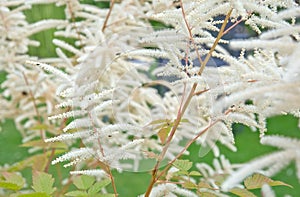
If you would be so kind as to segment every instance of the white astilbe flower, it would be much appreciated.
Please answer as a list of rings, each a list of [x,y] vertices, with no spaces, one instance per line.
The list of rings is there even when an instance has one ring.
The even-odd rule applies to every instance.
[[[1,1],[0,6],[0,13],[1,17],[0,22],[0,51],[1,55],[0,62],[0,70],[7,73],[5,82],[1,86],[4,90],[0,98],[1,118],[14,118],[18,129],[27,140],[31,139],[38,136],[42,137],[40,131],[33,129],[37,124],[41,124],[40,120],[46,120],[43,124],[48,125],[47,116],[51,114],[58,99],[53,92],[59,84],[50,78],[42,71],[33,69],[25,64],[25,60],[34,59],[28,55],[30,46],[35,47],[39,46],[39,42],[32,40],[29,37],[35,34],[46,30],[64,25],[66,21],[60,20],[41,20],[35,23],[28,23],[24,12],[32,7],[28,4],[25,4],[25,1]]]
[[[77,175],[84,175],[95,176],[101,178],[106,178],[106,172],[104,170],[94,169],[92,170],[87,170],[75,171],[71,171],[70,174]]]
[[[300,167],[299,160],[300,141],[296,139],[280,136],[266,136],[261,139],[261,143],[264,144],[278,147],[284,150],[279,151],[263,156],[262,157],[249,162],[244,165],[239,169],[235,172],[231,174],[227,180],[221,186],[223,190],[227,191],[243,180],[245,178],[255,172],[261,173],[267,176],[272,176],[288,165],[292,161],[296,161],[297,176],[300,181]]]
[[[203,178],[200,179],[204,181],[207,183],[215,189],[219,189],[218,183],[216,182],[215,177],[219,176],[220,177],[224,177],[230,174],[234,171],[235,167],[235,166],[230,163],[228,159],[226,159],[224,155],[221,155],[219,159],[216,159],[216,157],[213,161],[213,167],[212,167],[205,163],[197,163],[196,166],[201,174],[203,175]]]
[[[37,124],[41,124],[40,120],[43,119],[45,125],[48,124],[47,116],[54,112],[54,106],[58,99],[56,98],[54,93],[56,88],[57,84],[50,80],[49,76],[43,73],[28,69],[27,71],[18,71],[16,70],[12,73],[8,73],[6,80],[1,86],[4,90],[1,96],[0,100],[0,104],[1,118],[10,118],[14,117],[15,122],[17,127],[22,133],[24,137],[34,138],[35,137],[40,136],[40,132],[31,128],[35,127]]]
[[[179,195],[185,197],[196,197],[197,195],[191,191],[181,188],[174,184],[168,183],[164,184],[161,184],[157,186],[154,187],[150,195],[150,197],[175,197]]]
[[[83,161],[86,159],[90,158],[91,156],[95,154],[95,152],[90,148],[82,148],[80,149],[71,151],[59,157],[52,161],[52,164],[56,164],[57,163],[66,161],[71,160],[73,160],[71,163],[64,165],[67,166],[70,164],[74,164],[78,162]]]
[[[262,195],[263,196],[272,197],[276,197],[275,193],[274,192],[271,187],[272,186],[267,185],[269,184],[264,184],[262,187],[261,191]]]
[[[262,138],[262,143],[273,145],[285,149],[251,162],[236,172],[233,166],[222,155],[217,145],[219,142],[235,152],[234,139],[231,127],[233,123],[241,123],[260,131],[262,137],[266,129],[266,118],[274,115],[290,113],[299,118],[300,72],[298,64],[300,56],[300,29],[296,19],[300,15],[298,3],[291,0],[239,0],[203,0],[169,1],[165,0],[139,1],[133,0],[111,1],[112,8],[102,8],[76,0],[23,0],[18,1],[1,1],[0,6],[0,50],[1,54],[0,69],[8,73],[2,85],[3,91],[0,102],[0,112],[4,119],[14,117],[18,127],[27,130],[23,133],[26,141],[36,138],[39,132],[33,129],[41,119],[43,124],[49,125],[49,120],[57,129],[47,128],[52,136],[46,135],[41,137],[47,142],[65,142],[72,150],[55,159],[52,164],[69,161],[64,167],[76,165],[73,174],[97,175],[103,178],[110,167],[121,171],[129,169],[137,171],[141,168],[140,164],[145,159],[152,159],[163,150],[168,134],[161,131],[172,129],[177,117],[184,111],[182,118],[163,159],[172,160],[184,149],[184,144],[193,140],[202,146],[198,155],[203,156],[212,149],[215,158],[212,168],[206,164],[196,164],[206,181],[217,191],[202,187],[199,191],[218,196],[223,196],[215,176],[233,174],[223,186],[223,190],[228,190],[253,172],[260,171],[267,175],[272,175],[295,159],[299,177],[299,142],[282,137],[268,136]],[[54,38],[51,43],[56,47],[57,57],[36,61],[29,55],[28,46],[38,46],[38,42],[30,40],[29,36],[50,28],[54,29]],[[64,20],[45,19],[31,24],[27,22],[23,11],[40,4],[50,4],[63,7],[65,14]],[[224,35],[234,26],[244,22],[260,35],[254,39],[230,41],[223,37],[214,45],[224,17],[227,13],[231,13],[229,22],[225,29]],[[197,196],[193,193],[174,184],[158,184],[153,189],[152,196]],[[80,170],[84,167],[95,166],[96,161],[105,165],[106,169],[100,170]],[[243,50],[239,58],[234,57],[227,48],[228,42],[230,47]],[[153,20],[157,20],[168,26],[159,29],[152,24]],[[198,84],[192,96],[188,96],[194,84]],[[79,140],[83,148],[74,148]],[[222,60],[221,66],[213,60]],[[204,71],[200,73],[200,66],[205,66]],[[204,59],[211,56],[207,64]]]

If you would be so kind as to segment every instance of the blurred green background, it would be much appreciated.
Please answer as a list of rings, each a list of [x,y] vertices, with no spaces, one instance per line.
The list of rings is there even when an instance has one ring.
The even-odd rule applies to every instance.
[[[232,163],[239,163],[248,161],[258,156],[277,150],[272,147],[259,145],[259,133],[253,132],[245,126],[237,124],[234,127],[234,131],[236,138],[236,145],[239,150],[235,153],[220,145],[222,154],[226,155]],[[12,164],[30,156],[26,148],[20,147],[22,143],[21,135],[17,130],[12,120],[4,120],[0,117],[2,121],[1,123],[0,142],[1,146],[0,151],[0,165],[8,164]],[[121,174],[117,172],[114,172],[118,191],[121,197],[127,197],[136,196],[144,192],[148,185],[150,178],[150,174],[146,172],[135,173],[131,172],[124,172]],[[268,130],[267,135],[272,134],[282,134],[286,136],[290,136],[300,138],[300,131],[298,127],[298,119],[289,115],[277,116],[268,119]],[[288,187],[280,186],[274,188],[278,196],[284,196],[284,194],[289,194],[293,196],[299,196],[300,192],[300,186],[296,176],[296,171],[294,163],[291,163],[286,169],[282,171],[273,178],[275,180],[280,180],[293,186],[294,188],[292,189]],[[25,12],[27,18],[30,23],[43,19],[51,18],[62,19],[64,18],[64,8],[51,5],[39,5],[33,7]],[[50,30],[34,35],[33,34],[32,39],[40,41],[41,45],[37,48],[30,48],[30,55],[41,57],[52,57],[56,56],[55,51],[55,47],[52,43],[53,35],[54,30]],[[212,152],[210,152],[204,157],[199,157],[199,146],[193,144],[189,150],[191,153],[189,159],[195,162],[208,162],[210,165],[213,158]],[[55,176],[67,176],[70,169],[65,169],[57,165],[55,166],[51,166],[50,171]],[[31,172],[29,168],[21,173],[31,181]],[[6,73],[0,70],[0,83],[4,82]],[[108,3],[97,3],[97,6],[105,7]],[[95,5],[94,1],[84,1]],[[60,183],[55,183],[58,188]]]

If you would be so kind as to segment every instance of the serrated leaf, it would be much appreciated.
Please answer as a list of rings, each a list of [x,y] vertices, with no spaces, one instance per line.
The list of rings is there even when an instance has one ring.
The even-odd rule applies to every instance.
[[[187,160],[178,160],[180,159],[176,160],[173,164],[173,166],[180,170],[184,171],[188,171],[192,166],[193,163],[191,161]]]
[[[197,189],[198,188],[196,184],[190,181],[187,181],[183,183],[182,186],[183,187],[187,189]]]
[[[2,172],[2,176],[3,176],[5,180],[3,181],[1,181],[1,183],[0,187],[1,187],[12,190],[19,190],[24,186],[25,182],[24,178],[19,174],[12,172]]]
[[[53,193],[55,190],[55,188],[53,188],[54,178],[51,177],[53,176],[44,172],[40,172],[36,171],[33,174],[33,184],[32,188],[37,192],[45,193],[49,195]]]
[[[280,181],[275,181],[271,179],[270,178],[258,173],[256,173],[251,176],[246,178],[244,182],[245,187],[248,189],[255,189],[260,188],[265,184],[267,184],[271,186],[287,186],[292,188],[292,186]]]
[[[34,155],[32,156],[27,158],[19,162],[15,163],[6,170],[10,172],[16,171],[20,171],[24,169],[24,168],[31,167],[34,162],[35,157],[40,156],[38,155]],[[59,154],[66,152],[63,150],[56,149],[54,154],[56,155]],[[47,151],[45,155],[50,156],[48,155],[53,154],[51,149],[51,151]]]
[[[88,191],[88,193],[89,195],[93,195],[97,193],[104,187],[110,184],[111,182],[111,180],[110,179],[107,179],[97,182],[90,187]]]
[[[196,171],[192,171],[188,174],[191,176],[202,176],[200,172]]]
[[[88,195],[86,191],[82,191],[78,190],[76,191],[72,191],[65,194],[66,196],[79,197],[87,197]]]
[[[157,134],[162,144],[165,144],[167,138],[170,131],[172,127],[164,127],[160,129]]]
[[[207,188],[212,189],[212,188],[207,182],[201,181],[198,183],[198,188]]]
[[[256,195],[255,195],[251,192],[246,189],[238,188],[234,188],[232,189],[228,192],[232,192],[231,193],[236,195],[240,197],[256,197]]]
[[[82,176],[78,176],[74,178],[73,182],[74,184],[78,189],[85,190],[91,187],[95,181],[95,178],[92,176],[84,175],[80,175]]]
[[[34,193],[24,194],[17,195],[19,196],[17,197],[50,197],[52,196],[45,193],[37,192]]]
[[[23,188],[19,185],[18,184],[4,181],[0,181],[0,188],[12,190],[16,191],[21,189]]]

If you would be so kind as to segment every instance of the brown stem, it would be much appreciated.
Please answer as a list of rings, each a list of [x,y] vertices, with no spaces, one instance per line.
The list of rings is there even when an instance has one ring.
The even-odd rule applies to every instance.
[[[116,0],[111,0],[110,7],[107,15],[106,16],[105,20],[103,24],[102,29],[101,31],[104,32],[104,31],[107,26],[108,20],[111,14],[115,1]]]
[[[200,55],[198,48],[193,38],[191,27],[190,27],[186,18],[185,9],[184,11],[182,0],[180,0],[180,5],[182,13],[183,18],[186,26],[189,33],[189,38],[191,41],[193,45],[197,55],[197,57],[200,63],[202,64],[203,62]]]
[[[114,179],[113,175],[111,171],[111,169],[109,165],[105,163],[103,163],[105,168],[104,171],[107,172],[110,178],[111,182],[114,192],[115,197],[119,196],[118,195]],[[101,143],[101,141],[99,137],[98,136],[97,140],[100,151],[103,157],[105,157],[105,155],[103,147]],[[96,133],[97,132],[95,124],[90,113],[88,113],[90,119],[93,127],[94,133]]]
[[[243,21],[245,20],[242,18],[241,19],[237,21],[227,29],[224,31],[222,36],[226,34],[239,24]]]
[[[54,156],[55,152],[55,148],[52,148],[51,153],[48,159],[47,164],[45,167],[44,172],[46,172],[47,173],[51,164],[51,162]]]
[[[158,178],[157,173],[158,175],[158,170],[159,166],[163,159],[169,147],[175,133],[186,110],[189,105],[191,100],[195,93],[198,84],[194,83],[186,100],[181,110],[179,109],[176,120],[175,121],[166,143],[161,153],[158,157],[157,162],[152,172],[152,175],[150,183],[145,194],[145,197],[149,197],[150,194],[155,183],[157,182]],[[222,36],[227,23],[232,11],[232,9],[230,9],[230,10],[226,16],[214,43],[206,57],[203,63],[199,54],[198,58],[201,63],[201,66],[199,70],[198,75],[201,75],[206,65],[217,45]],[[180,3],[184,20],[190,34],[190,39],[193,43],[195,48],[196,47],[195,43],[193,41],[193,37],[191,31],[191,29],[188,24],[186,19],[182,1],[180,1]],[[203,133],[197,135],[195,140]],[[190,142],[193,143],[193,140]]]
[[[114,182],[114,177],[109,166],[107,164],[106,167],[106,173],[107,171],[110,178],[111,182],[114,192],[115,197],[118,197],[118,193],[116,187],[115,180]]]
[[[39,124],[42,124],[42,119],[38,110],[38,109],[37,105],[36,100],[32,91],[30,88],[30,87],[27,77],[23,71],[22,74],[25,81],[26,86],[28,87],[28,91],[34,106],[34,108],[37,118]],[[45,134],[43,130],[40,130],[40,135],[42,140],[45,140]],[[44,152],[46,151],[44,148]]]
[[[167,169],[179,158],[180,158],[189,147],[201,136],[207,131],[220,120],[217,120],[215,121],[211,123],[204,129],[197,134],[198,135],[193,138],[193,139],[188,142],[182,150],[174,159],[170,161],[164,169],[160,173],[157,177],[158,180],[165,172],[166,174]]]
[[[198,72],[198,75],[201,75],[205,67],[211,56],[217,45],[219,41],[223,35],[223,33],[227,24],[233,9],[231,8],[226,16],[222,25],[216,39],[213,44],[213,45],[210,50],[208,54],[206,56]]]
[[[72,11],[72,6],[70,2],[67,2],[67,6],[69,13],[71,17],[72,25],[75,30],[77,35],[77,39],[78,39],[80,43],[80,47],[81,45],[82,47],[83,52],[85,52],[85,50],[83,46],[83,42],[81,36],[81,35],[78,28],[75,23],[76,23],[75,15],[73,9]]]

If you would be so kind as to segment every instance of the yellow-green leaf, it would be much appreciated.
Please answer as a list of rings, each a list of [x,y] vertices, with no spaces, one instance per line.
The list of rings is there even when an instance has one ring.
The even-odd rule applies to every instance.
[[[11,190],[17,191],[18,190],[22,189],[22,187],[20,185],[13,183],[5,181],[0,181],[0,188]]]
[[[201,181],[198,183],[198,187],[201,188],[207,188],[212,189],[212,188],[207,182]]]
[[[3,176],[5,180],[0,182],[0,187],[7,189],[14,190],[19,190],[24,186],[25,182],[24,178],[19,174],[12,172],[2,172],[2,176]]]
[[[191,161],[187,160],[178,160],[180,159],[176,160],[173,164],[173,166],[174,166],[178,169],[183,171],[187,171],[191,168],[193,163]]]
[[[65,196],[78,197],[88,197],[88,196],[87,192],[78,190],[76,191],[72,191],[65,194]]]
[[[165,144],[167,138],[170,131],[171,127],[165,127],[161,128],[158,132],[158,134],[157,134],[162,144]]]
[[[20,171],[27,167],[31,167],[32,166],[34,162],[36,157],[39,157],[39,155],[34,155],[32,156],[27,158],[19,162],[15,163],[11,166],[8,169],[7,167],[7,171],[11,172],[16,171]],[[64,150],[60,149],[56,149],[54,154],[56,155],[65,152]],[[51,151],[47,151],[45,155],[49,156],[49,155],[53,154],[51,149]]]
[[[189,189],[197,189],[197,185],[194,183],[190,181],[187,181],[183,183],[182,186],[183,187]]]
[[[256,195],[255,195],[251,192],[246,189],[238,188],[234,188],[232,189],[228,192],[232,192],[231,193],[236,195],[240,197],[256,197]]]
[[[52,196],[45,193],[39,192],[33,192],[35,193],[23,194],[18,195],[18,197],[50,197]]]
[[[187,176],[189,174],[188,171],[183,170],[179,170],[179,171],[173,173],[174,176],[186,175]]]
[[[51,195],[55,190],[55,188],[53,188],[54,178],[51,177],[53,176],[44,172],[39,172],[37,171],[33,173],[33,184],[32,188],[37,192],[45,193],[49,195]]]
[[[267,184],[271,186],[287,186],[292,188],[292,186],[283,182],[279,181],[275,181],[261,174],[256,173],[256,174],[253,175],[245,179],[244,184],[247,189],[255,189],[260,188],[265,184]]]
[[[82,176],[78,176],[74,178],[73,182],[74,184],[78,189],[85,190],[91,187],[95,181],[95,178],[92,176],[84,175],[80,175]]]
[[[201,173],[197,171],[192,171],[188,174],[191,176],[201,176]]]
[[[89,196],[90,195],[94,195],[98,193],[101,189],[109,184],[110,184],[111,180],[110,179],[107,179],[97,182],[90,187],[88,191]]]

